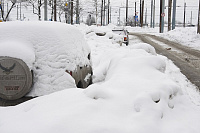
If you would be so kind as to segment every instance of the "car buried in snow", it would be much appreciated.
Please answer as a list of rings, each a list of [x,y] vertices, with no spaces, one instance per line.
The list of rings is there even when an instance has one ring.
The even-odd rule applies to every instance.
[[[84,38],[83,34],[74,26],[69,25],[64,23],[52,22],[6,22],[0,24],[0,35],[1,33],[0,40],[1,40],[0,47],[0,106],[4,106],[15,105],[25,101],[36,97],[45,95],[62,90],[72,88],[85,88],[92,83],[91,51],[87,43]]]
[[[116,28],[112,30],[113,32],[114,33],[119,35],[122,36],[122,42],[126,44],[127,47],[129,44],[129,38],[128,31],[124,29],[120,28]]]

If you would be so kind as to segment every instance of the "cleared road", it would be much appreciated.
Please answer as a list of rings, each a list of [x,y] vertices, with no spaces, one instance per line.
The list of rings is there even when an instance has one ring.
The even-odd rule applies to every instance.
[[[142,41],[151,45],[155,48],[157,53],[165,56],[172,60],[180,69],[183,74],[194,84],[200,89],[200,51],[196,50],[190,48],[177,43],[160,37],[148,34],[130,33],[128,34],[136,36]]]

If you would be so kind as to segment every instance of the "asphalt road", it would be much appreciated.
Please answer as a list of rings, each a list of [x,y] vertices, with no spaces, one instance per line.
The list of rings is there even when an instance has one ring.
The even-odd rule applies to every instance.
[[[196,50],[190,48],[177,43],[160,37],[148,34],[134,33],[129,33],[129,35],[133,35],[136,36],[142,41],[151,45],[155,48],[157,53],[165,56],[172,60],[176,66],[178,66],[183,74],[194,84],[200,89],[200,51]]]

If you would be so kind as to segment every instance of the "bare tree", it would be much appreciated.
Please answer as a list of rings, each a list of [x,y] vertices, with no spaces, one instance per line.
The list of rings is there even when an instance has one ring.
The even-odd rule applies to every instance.
[[[100,16],[101,10],[101,6],[100,2],[102,1],[98,0],[91,0],[93,1],[89,0],[85,0],[84,3],[80,1],[80,16],[83,16],[87,14],[89,15],[90,13],[91,15],[96,17],[96,21],[95,19],[96,23],[97,21]],[[86,3],[88,4],[85,4]]]
[[[56,2],[58,3],[57,4],[58,10],[57,11],[59,19],[60,23],[61,21],[61,15],[65,13],[65,3],[67,2],[60,0]]]
[[[97,24],[98,14],[98,4],[97,0],[93,0],[94,2],[96,14],[96,22]]]
[[[31,5],[33,8],[33,14],[36,14],[38,16],[38,20],[42,21],[41,20],[41,8],[44,3],[44,2],[41,1],[43,0],[29,0],[27,4],[27,6]],[[36,11],[35,12],[35,10],[36,10]]]
[[[7,20],[10,13],[16,3],[16,0],[11,0],[12,4],[12,5],[9,10],[5,18],[4,15],[4,10],[3,10],[1,2],[0,1],[1,14],[3,16],[1,16],[4,22],[5,21]]]

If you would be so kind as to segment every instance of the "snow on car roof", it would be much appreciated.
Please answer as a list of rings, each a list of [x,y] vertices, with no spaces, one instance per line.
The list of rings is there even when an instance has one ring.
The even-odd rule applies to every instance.
[[[75,70],[77,65],[81,66],[90,64],[89,60],[87,59],[90,49],[86,42],[82,33],[75,27],[67,24],[56,22],[26,22],[16,21],[14,22],[6,22],[0,24],[0,41],[1,39],[0,48],[0,56],[7,56],[19,58],[26,62],[30,69],[34,70],[34,86],[30,94],[31,96],[35,96],[47,94],[60,90],[71,87],[75,87],[74,81],[65,71],[66,69],[71,71]]]
[[[35,52],[35,56],[41,58],[45,58],[42,56],[45,52],[50,54],[48,55],[66,56],[62,58],[69,61],[66,62],[72,63],[76,63],[74,64],[79,65],[86,64],[85,59],[81,59],[84,57],[82,54],[86,54],[90,51],[88,45],[87,45],[83,36],[78,29],[70,25],[54,22],[8,22],[4,23],[0,23],[1,32],[0,30],[0,37],[1,43],[0,45],[1,49],[0,56],[5,56],[3,55],[10,56],[17,56],[17,54],[13,55],[13,51],[7,49],[3,50],[2,47],[3,45],[6,49],[4,42],[9,43],[7,42],[14,43],[12,47],[18,48],[19,44],[21,43],[29,45],[29,47],[33,47]],[[73,62],[75,61],[74,60],[80,60],[78,61]],[[26,52],[24,51],[19,51],[22,52]],[[27,56],[26,54],[23,56]],[[84,51],[85,53],[81,52]],[[81,63],[83,64],[78,64]]]

